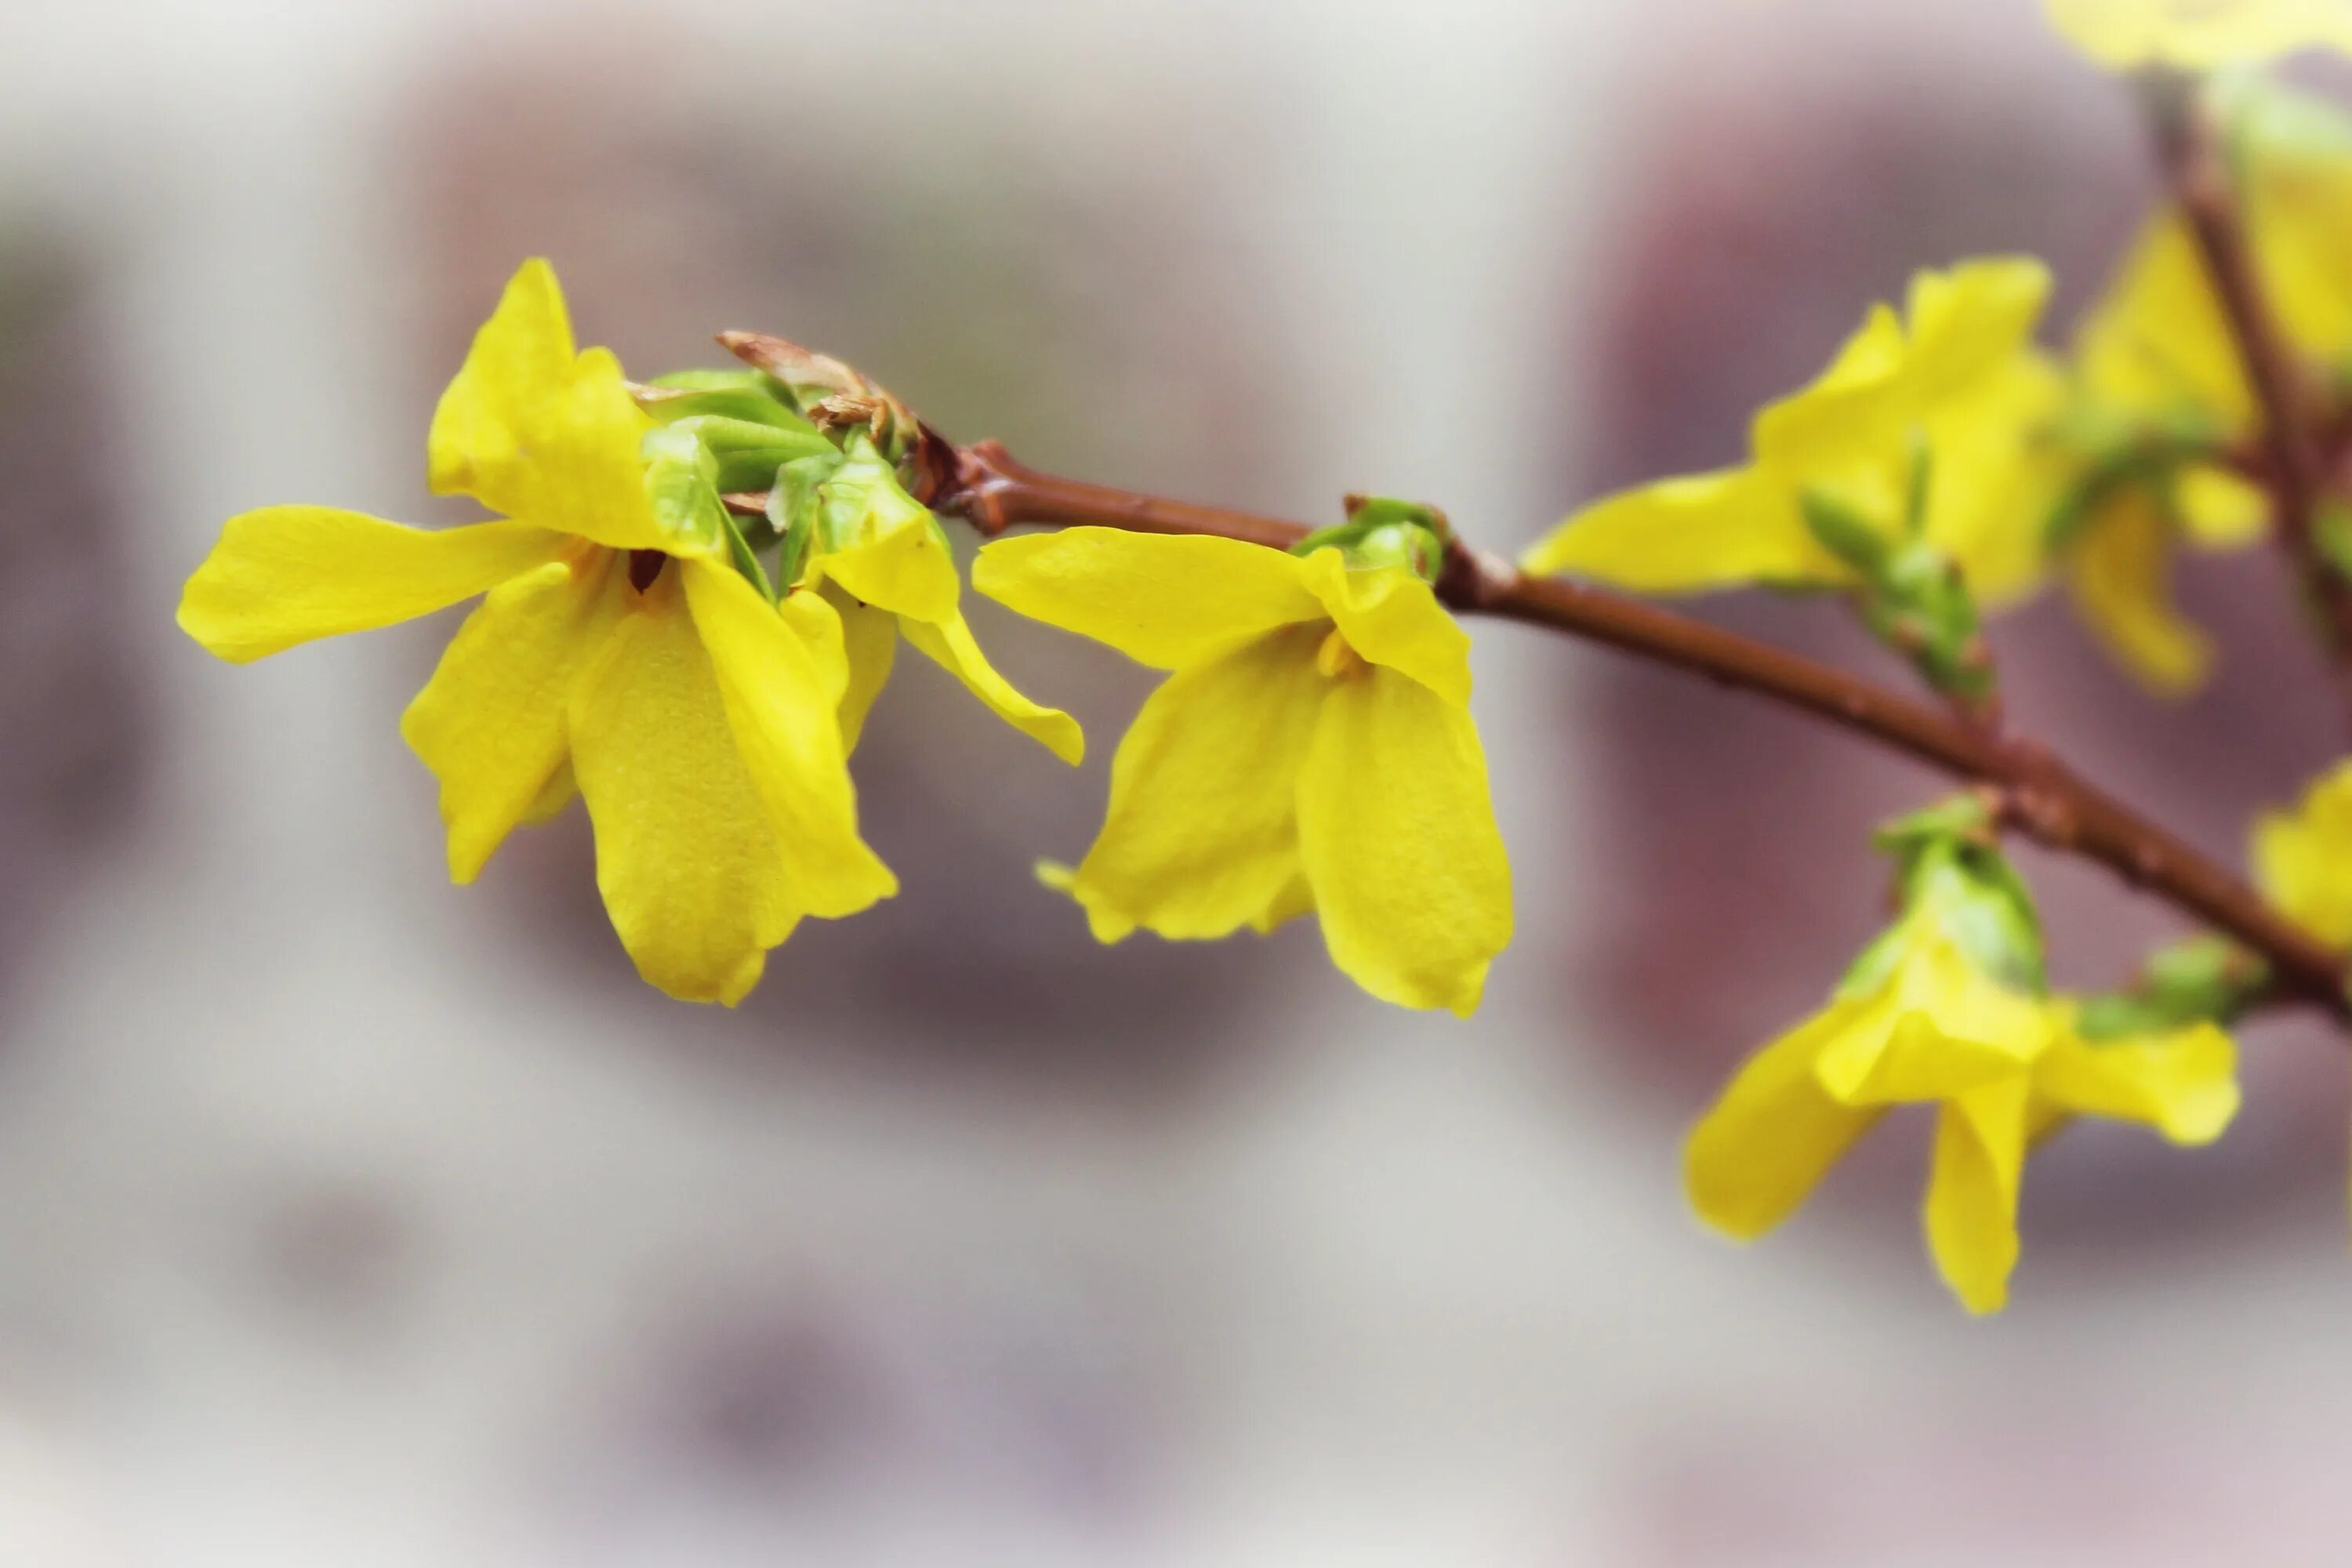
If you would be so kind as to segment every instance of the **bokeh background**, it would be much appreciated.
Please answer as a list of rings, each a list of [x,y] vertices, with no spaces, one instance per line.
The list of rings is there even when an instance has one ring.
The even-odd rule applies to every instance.
[[[637,984],[600,916],[580,816],[515,839],[474,889],[443,882],[431,784],[394,728],[452,621],[338,640],[242,670],[212,663],[173,628],[177,585],[232,511],[303,499],[430,521],[467,515],[423,493],[422,436],[434,396],[519,258],[554,257],[583,333],[645,372],[713,360],[713,329],[777,331],[854,359],[947,428],[1101,479],[1322,521],[1349,489],[1429,497],[1506,550],[1603,487],[1735,458],[1750,406],[1811,374],[1871,298],[1963,253],[2027,247],[2058,266],[2062,321],[2092,294],[2150,195],[2129,102],[2042,31],[2032,0],[1546,0],[579,5],[496,0],[11,0],[0,16],[0,1563],[37,1565],[1583,1564],[2308,1563],[2339,1561],[2352,1390],[2338,1056],[2291,1025],[2248,1031],[2249,1110],[2221,1145],[2190,1157],[2131,1131],[2077,1130],[2036,1160],[2014,1307],[1972,1322],[1942,1295],[1917,1245],[1918,1129],[1887,1129],[1788,1230],[1744,1252],[1701,1233],[1678,1198],[1678,1137],[1736,1059],[1815,1002],[1881,911],[1863,826],[1935,787],[1842,737],[1593,648],[1482,629],[1478,700],[1520,888],[1519,935],[1474,1024],[1381,1008],[1328,971],[1307,922],[1270,941],[1097,950],[1028,866],[1084,848],[1142,671],[980,605],[974,621],[1015,679],[1089,721],[1096,756],[1072,773],[906,660],[857,758],[868,828],[906,892],[868,917],[802,930],[739,1012],[674,1005]],[[2203,565],[2189,596],[2230,644],[2224,679],[2187,708],[2150,707],[2050,605],[2001,626],[2018,713],[2219,852],[2331,755],[2334,723],[2266,559]],[[2034,859],[2064,979],[2112,980],[2168,921],[2094,874]],[[1827,605],[1729,599],[1705,612],[1796,646],[1884,668]]]

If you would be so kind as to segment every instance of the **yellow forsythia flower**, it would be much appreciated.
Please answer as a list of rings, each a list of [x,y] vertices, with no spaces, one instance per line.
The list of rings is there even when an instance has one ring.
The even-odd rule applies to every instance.
[[[178,623],[216,656],[242,663],[320,637],[383,626],[483,595],[403,720],[403,735],[439,778],[452,879],[469,882],[512,828],[558,810],[577,788],[596,831],[599,886],[619,936],[646,980],[682,999],[737,1002],[802,917],[845,917],[896,891],[893,876],[860,838],[836,710],[847,679],[840,623],[819,595],[793,595],[780,613],[730,565],[720,539],[682,537],[657,518],[644,484],[639,442],[649,426],[607,350],[577,353],[553,269],[536,258],[520,268],[436,409],[428,439],[429,479],[436,493],[467,492],[505,518],[432,531],[326,507],[273,507],[235,517],[186,586]]]
[[[2169,211],[2151,219],[2079,328],[2074,350],[2074,425],[2103,432],[2098,444],[2128,459],[2136,444],[2154,458],[2179,441],[2252,448],[2260,428],[2239,347],[2186,223]],[[2201,684],[2212,663],[2209,639],[2175,607],[2170,576],[2180,548],[2231,552],[2260,542],[2268,529],[2269,500],[2255,485],[2205,458],[2147,464],[2139,474],[2103,484],[2064,546],[2066,574],[2078,612],[2116,658],[2158,693],[2181,694]],[[2262,292],[2287,343],[2316,366],[2340,365],[2352,356],[2352,272],[2342,261],[2352,250],[2352,129],[2333,110],[2274,86],[2245,84],[2239,94],[2235,124],[2250,247]]]
[[[1881,303],[1812,384],[1762,409],[1754,423],[1748,465],[1648,484],[1605,499],[1568,521],[1528,552],[1521,564],[1532,574],[1581,574],[1650,594],[1702,591],[1759,584],[1845,586],[1854,573],[1812,535],[1802,505],[1808,492],[1832,499],[1891,540],[1901,536],[1916,486],[1925,481],[1924,536],[1958,561],[1978,597],[1992,603],[2020,597],[2035,584],[2042,566],[2038,533],[2019,498],[2031,435],[2062,399],[2059,372],[2031,342],[2051,284],[2046,268],[2031,258],[1993,258],[1916,275],[1904,317]]]
[[[2252,858],[2258,880],[2268,899],[2285,915],[2322,941],[2336,948],[2352,949],[2352,762],[2341,763],[2312,784],[2294,811],[2267,813],[2255,824]]]
[[[2015,1215],[2027,1146],[2069,1115],[2086,1114],[2145,1122],[2181,1144],[2210,1142],[2235,1112],[2234,1047],[2211,1024],[2124,1041],[2086,1041],[2075,1031],[2074,1006],[2015,991],[1979,972],[1937,921],[1916,914],[1896,929],[1889,953],[1822,1012],[1752,1057],[1693,1131],[1685,1151],[1685,1182],[1694,1207],[1708,1224],[1741,1240],[1766,1234],[1795,1210],[1837,1160],[1894,1105],[1935,1104],[1938,1120],[1922,1219],[1929,1249],[1946,1283],[1972,1312],[1999,1310],[2020,1251]]]
[[[950,672],[989,709],[1074,765],[1084,758],[1081,728],[1066,713],[1036,704],[1014,689],[990,665],[972,636],[960,606],[961,578],[938,521],[901,489],[890,467],[864,434],[851,437],[845,459],[820,488],[820,523],[797,585],[818,592],[841,618],[849,662],[848,691],[841,710],[845,737],[853,749],[873,702],[888,677],[899,637]]]
[[[1471,715],[1467,638],[1424,583],[1404,565],[1349,568],[1336,547],[1299,556],[1229,539],[1156,536],[1089,527],[991,542],[979,552],[974,586],[1022,613],[1108,644],[1172,675],[1145,703],[1116,754],[1106,825],[1079,867],[1055,879],[1085,907],[1097,939],[1114,942],[1139,927],[1175,939],[1223,937],[1246,924],[1263,931],[1312,909],[1335,964],[1374,995],[1404,1005],[1470,1013],[1512,928],[1509,871],[1490,805],[1485,756]]]
[[[2051,24],[2100,63],[2117,70],[2158,64],[2195,71],[2236,62],[2259,60],[2309,47],[2352,48],[2352,4],[2345,0],[2046,0]]]

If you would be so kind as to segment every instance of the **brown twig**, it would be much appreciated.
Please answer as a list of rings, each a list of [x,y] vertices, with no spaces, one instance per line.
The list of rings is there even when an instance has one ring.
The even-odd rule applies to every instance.
[[[1569,581],[1532,577],[1456,540],[1437,591],[1455,611],[1536,625],[1608,646],[1802,710],[1895,750],[1948,774],[1997,790],[2009,825],[2046,846],[2095,861],[2246,946],[2271,966],[2281,992],[2352,1023],[2344,960],[2275,912],[2243,879],[2084,779],[2043,747],[1970,722],[1941,708],[1899,695],[1832,667],[1651,604]],[[998,442],[983,441],[967,447],[941,444],[940,481],[926,501],[992,536],[1015,524],[1095,525],[1166,533],[1206,533],[1284,549],[1306,535],[1305,527],[1263,516],[1162,499],[1044,473],[1019,463]],[[766,498],[745,496],[739,503],[754,508]]]
[[[2146,77],[2144,88],[2160,161],[2172,197],[2189,230],[2231,333],[2259,416],[2258,445],[2273,508],[2278,542],[2292,562],[2314,609],[2334,672],[2348,703],[2352,703],[2352,581],[2328,559],[2318,533],[2333,416],[2321,419],[2300,363],[2291,351],[2263,293],[2247,236],[2242,208],[2222,153],[2219,129],[2194,77],[2159,70]]]

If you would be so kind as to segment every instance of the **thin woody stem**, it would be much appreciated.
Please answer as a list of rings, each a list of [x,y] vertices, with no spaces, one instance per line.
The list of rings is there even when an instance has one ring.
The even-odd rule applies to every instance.
[[[2222,153],[2220,132],[2193,77],[2159,71],[2146,79],[2145,90],[2163,173],[2214,289],[2259,412],[2261,467],[2273,502],[2277,538],[2308,595],[2334,672],[2348,704],[2352,704],[2352,581],[2328,559],[2318,532],[2329,445],[2300,363],[2290,349],[2264,295],[2247,236],[2242,205]]]
[[[2040,744],[1972,723],[1945,709],[1905,697],[1829,666],[1640,600],[1566,581],[1535,577],[1454,541],[1436,591],[1454,610],[1542,626],[1607,646],[1801,710],[1998,795],[2007,825],[2046,846],[2095,861],[2244,945],[2269,964],[2278,995],[2325,1008],[2340,1022],[2352,1022],[2345,961],[2272,910],[2243,879],[2083,778]],[[1212,534],[1285,549],[1309,531],[1280,520],[1135,493],[1044,473],[1021,464],[994,440],[954,447],[927,432],[929,469],[939,477],[929,503],[992,536],[1015,524],[1104,526],[1154,532]]]

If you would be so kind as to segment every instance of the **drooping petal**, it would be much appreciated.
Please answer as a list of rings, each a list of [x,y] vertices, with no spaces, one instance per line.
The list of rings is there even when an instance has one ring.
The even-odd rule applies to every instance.
[[[1283,625],[1322,619],[1328,612],[1302,582],[1298,559],[1268,547],[1216,537],[1150,535],[1102,527],[1080,527],[989,542],[979,551],[971,576],[975,588],[1019,613],[1107,644],[1151,667],[1169,669],[1199,664]]]
[[[2053,359],[2029,349],[2012,349],[2008,355],[1939,399],[1924,416],[1927,457],[1925,534],[1958,563],[1978,605],[1987,612],[2010,607],[2037,589],[2047,573],[2046,520],[2057,498],[2059,477],[2038,439],[2066,399],[2064,377]]]
[[[428,437],[428,478],[435,493],[467,492],[499,511],[614,547],[708,552],[719,547],[718,541],[674,538],[658,523],[644,486],[639,442],[652,423],[629,396],[617,360],[602,348],[575,354],[566,308],[551,266],[533,258],[518,269],[436,408]]]
[[[1391,669],[1374,667],[1339,679],[1324,698],[1298,785],[1298,846],[1328,949],[1335,964],[1374,995],[1403,1006],[1447,1008],[1465,1017],[1476,1007],[1491,960],[1509,942],[1513,922],[1509,867],[1491,807],[1484,751],[1467,710]]]
[[[1695,1211],[1710,1226],[1744,1241],[1764,1235],[1794,1212],[1838,1160],[1885,1113],[1880,1109],[1843,1105],[1822,1090],[1814,1068],[1820,1052],[1859,1021],[1870,1028],[1867,1003],[1838,1002],[1751,1057],[1691,1132],[1685,1150],[1685,1184]]]
[[[2103,1042],[2084,1041],[2069,1027],[2063,1028],[2049,1052],[2036,1064],[2035,1095],[2063,1110],[2142,1123],[2156,1128],[2175,1143],[2193,1145],[2213,1142],[2233,1118],[2240,1104],[2234,1045],[2226,1032],[2212,1023],[2203,1022],[2159,1035]]]
[[[837,631],[825,645],[809,639],[729,565],[690,561],[680,563],[687,602],[708,652],[742,760],[767,811],[782,862],[790,874],[793,899],[803,911],[827,919],[851,915],[896,892],[897,879],[858,836],[856,803],[837,712],[845,683],[845,655]],[[829,618],[831,610],[818,595],[793,595],[802,614]]]
[[[885,686],[893,666],[898,637],[898,617],[886,610],[856,601],[836,584],[826,584],[820,591],[835,612],[844,637],[846,677],[845,691],[839,709],[845,752],[855,752],[870,710]]]
[[[1670,479],[1617,493],[1569,519],[1524,556],[1520,566],[1533,574],[1580,574],[1642,593],[1663,594],[1702,591],[1766,583],[1843,582],[1850,574],[1810,536],[1791,491],[1749,467]]]
[[[1101,831],[1066,888],[1087,910],[1097,940],[1114,942],[1139,927],[1171,939],[1215,939],[1269,914],[1297,875],[1297,784],[1328,683],[1314,667],[1318,628],[1276,631],[1171,677],[1145,701],[1114,758],[1108,807]]]
[[[440,804],[452,880],[469,883],[511,829],[530,818],[554,790],[558,807],[572,791],[565,724],[571,688],[621,613],[626,591],[611,552],[597,551],[578,561],[552,563],[501,584],[473,612],[446,649],[433,677],[402,717],[403,736],[440,781]]]
[[[1406,568],[1399,565],[1349,569],[1339,550],[1327,547],[1314,552],[1301,563],[1300,576],[1332,617],[1349,647],[1363,659],[1407,676],[1458,707],[1466,707],[1470,697],[1469,637],[1424,582]]]
[[[1040,705],[1015,689],[985,658],[961,612],[951,612],[946,619],[936,624],[903,616],[898,626],[908,642],[951,674],[993,712],[1018,730],[1034,739],[1065,762],[1075,765],[1084,759],[1084,738],[1078,723],[1065,712]]]
[[[957,613],[961,584],[952,556],[937,525],[919,516],[865,543],[821,554],[811,563],[814,574],[838,584],[856,600],[916,620],[939,621]]]
[[[716,675],[671,568],[621,614],[573,689],[567,716],[574,771],[595,831],[599,886],[614,928],[644,978],[674,997],[733,1005],[760,978],[767,950],[785,941],[803,912],[768,811],[740,750]]]
[[[2171,531],[2151,498],[2137,489],[2116,495],[2076,541],[2068,563],[2067,585],[2079,616],[2120,663],[2155,692],[2168,696],[2183,696],[2202,685],[2213,658],[2210,639],[2176,610],[2171,591],[2174,550]]]
[[[232,662],[247,662],[314,638],[378,627],[425,615],[481,594],[507,579],[542,566],[575,546],[562,535],[522,522],[499,521],[445,530],[417,529],[361,514],[321,507],[281,506],[247,512],[229,520],[216,545],[186,584],[177,615],[180,626],[212,653]]]
[[[2019,1256],[2017,1206],[2028,1129],[2028,1081],[2022,1077],[1973,1090],[1947,1104],[1939,1113],[1923,1219],[1929,1248],[1945,1280],[1969,1311],[1980,1314],[1997,1311],[2006,1303],[2008,1280]]]

